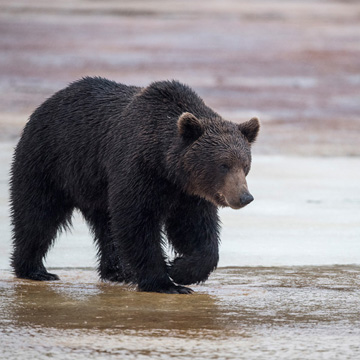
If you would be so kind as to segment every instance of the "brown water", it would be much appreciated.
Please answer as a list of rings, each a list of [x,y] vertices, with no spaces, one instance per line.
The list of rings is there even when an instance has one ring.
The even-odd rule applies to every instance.
[[[7,359],[116,359],[120,358],[135,359],[290,359],[357,359],[360,355],[360,266],[259,267],[225,268],[218,269],[206,284],[194,287],[196,293],[192,295],[169,295],[137,292],[126,286],[99,282],[95,272],[90,269],[55,269],[62,279],[58,282],[41,283],[16,279],[7,271],[0,271],[1,316],[0,321],[0,359]]]

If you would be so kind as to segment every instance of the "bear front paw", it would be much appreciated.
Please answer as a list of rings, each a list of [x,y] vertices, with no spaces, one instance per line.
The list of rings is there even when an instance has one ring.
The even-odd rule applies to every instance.
[[[210,266],[205,260],[201,261],[194,257],[179,257],[174,260],[169,268],[168,272],[173,281],[178,284],[187,285],[201,282],[206,281],[211,272],[214,268],[214,266]]]
[[[154,281],[154,279],[147,279],[145,278],[140,281],[138,285],[138,289],[139,291],[148,292],[154,292],[170,294],[192,294],[193,290],[187,287],[176,285],[170,281],[167,277],[166,281]]]
[[[156,292],[171,294],[192,294],[194,291],[190,288],[182,286],[174,285],[164,289],[160,289]]]

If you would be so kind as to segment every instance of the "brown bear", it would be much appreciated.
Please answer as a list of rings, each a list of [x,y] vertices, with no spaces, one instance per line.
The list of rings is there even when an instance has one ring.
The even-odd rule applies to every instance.
[[[155,82],[144,88],[128,86],[104,79],[87,77],[71,84],[48,99],[32,114],[16,147],[11,173],[11,210],[13,230],[13,242],[12,265],[17,277],[38,280],[57,280],[57,275],[48,273],[42,262],[60,229],[69,227],[73,209],[81,211],[93,232],[99,253],[99,274],[102,279],[137,284],[139,290],[167,293],[191,293],[192,290],[181,285],[203,282],[216,267],[218,262],[219,228],[218,208],[227,206],[238,209],[253,201],[245,181],[251,165],[251,145],[256,139],[259,129],[259,121],[255,118],[238,125],[225,120],[206,105],[200,97],[187,86],[175,81]],[[164,233],[178,256],[171,263],[165,260],[163,251]]]

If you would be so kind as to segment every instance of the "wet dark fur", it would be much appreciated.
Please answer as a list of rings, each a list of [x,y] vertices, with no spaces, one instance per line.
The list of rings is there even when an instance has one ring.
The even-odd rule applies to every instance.
[[[177,82],[156,82],[145,88],[127,86],[100,78],[85,78],[56,93],[39,107],[30,117],[15,151],[11,174],[11,207],[13,230],[13,246],[12,263],[16,276],[36,280],[55,280],[57,276],[46,271],[43,261],[59,230],[70,225],[71,215],[75,208],[81,211],[92,230],[99,250],[99,275],[103,279],[136,283],[140,290],[174,293],[190,293],[190,289],[175,284],[189,284],[205,281],[218,264],[219,221],[216,206],[197,193],[199,187],[205,193],[212,191],[213,183],[222,179],[218,175],[219,158],[224,157],[229,146],[243,161],[246,172],[250,165],[250,146],[235,124],[221,120],[190,88]],[[203,158],[188,154],[189,147],[194,146],[199,135],[184,126],[184,135],[180,136],[177,121],[182,112],[190,112],[203,121],[209,139],[202,150]],[[162,229],[178,255],[173,264],[167,264],[164,259]],[[212,167],[213,177],[205,176],[209,169],[202,171],[205,162]],[[223,142],[223,146],[213,149],[213,143]],[[227,134],[234,140],[229,141]]]

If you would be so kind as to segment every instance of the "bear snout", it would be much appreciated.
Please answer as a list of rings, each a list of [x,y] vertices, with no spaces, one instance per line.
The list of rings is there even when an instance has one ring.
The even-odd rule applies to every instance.
[[[239,209],[244,207],[250,203],[254,200],[253,196],[247,191],[242,193],[241,192],[240,196],[226,198],[226,202],[228,205],[229,206],[234,209]]]
[[[242,206],[245,206],[252,202],[254,199],[254,197],[249,193],[245,193],[240,196],[240,202]]]
[[[239,209],[251,203],[254,199],[250,193],[247,186],[246,177],[243,169],[238,169],[240,170],[230,172],[226,177],[224,182],[224,186],[219,190],[217,198],[220,206],[228,206],[234,209]]]

